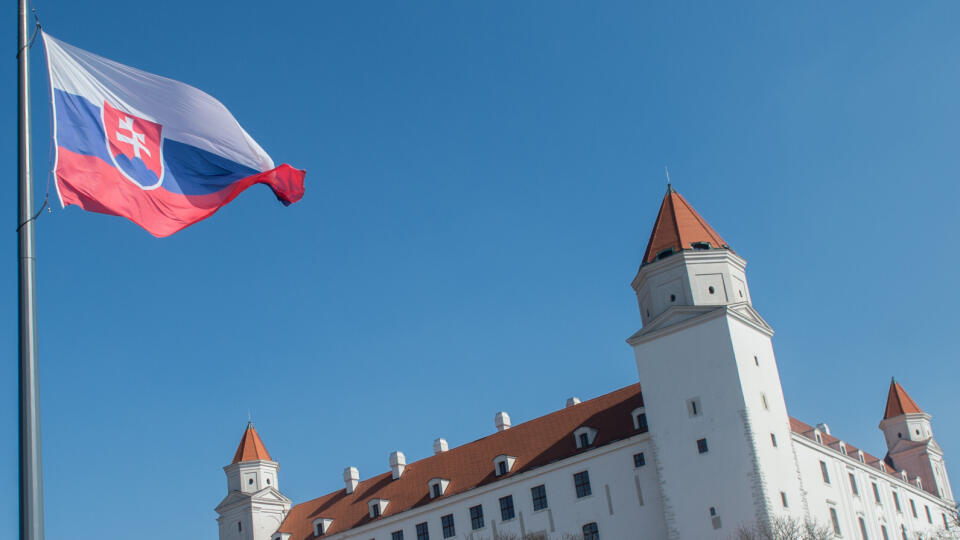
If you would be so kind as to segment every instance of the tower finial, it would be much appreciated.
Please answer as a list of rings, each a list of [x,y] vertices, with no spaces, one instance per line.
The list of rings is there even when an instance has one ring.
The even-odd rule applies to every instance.
[[[667,193],[669,193],[673,192],[672,186],[671,183],[671,179],[670,179],[668,167],[665,164],[665,171],[667,183]]]

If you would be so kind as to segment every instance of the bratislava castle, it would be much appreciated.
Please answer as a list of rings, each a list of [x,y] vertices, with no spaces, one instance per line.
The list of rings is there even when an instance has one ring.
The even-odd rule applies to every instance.
[[[823,424],[810,425],[788,415],[771,340],[773,330],[753,307],[745,269],[746,264],[678,192],[668,187],[633,285],[643,326],[626,341],[633,349],[640,381],[591,400],[568,399],[563,409],[514,426],[507,412],[496,413],[491,435],[452,449],[443,438],[433,442],[434,455],[408,464],[402,451],[390,452],[383,472],[363,478],[355,466],[343,470],[344,488],[295,505],[280,490],[278,467],[252,425],[248,425],[231,464],[226,467],[227,495],[217,508],[220,540],[304,540],[322,537],[339,540],[514,539],[729,539],[744,527],[815,520],[842,539],[913,539],[956,527],[957,507],[930,418],[895,380],[891,380],[881,423],[888,452],[882,459],[859,449]]]

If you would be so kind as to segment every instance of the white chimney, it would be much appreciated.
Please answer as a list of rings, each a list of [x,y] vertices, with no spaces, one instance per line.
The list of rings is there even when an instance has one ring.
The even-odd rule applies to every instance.
[[[433,444],[433,449],[435,454],[446,452],[449,448],[446,439],[442,438],[437,438]]]
[[[406,465],[405,455],[399,451],[395,451],[390,454],[389,461],[392,472],[392,477],[394,480],[400,478]]]
[[[501,411],[496,414],[495,419],[495,425],[498,432],[503,431],[511,427],[511,422],[509,414],[503,411]]]
[[[580,403],[581,403],[581,401],[578,397],[574,396],[567,399],[566,402],[565,408],[568,408]]]
[[[345,483],[346,489],[346,493],[349,494],[353,493],[357,486],[359,482],[359,472],[358,468],[354,467],[349,467],[344,470],[343,474],[343,478]]]
[[[825,423],[820,423],[816,425],[816,428],[825,433],[829,435],[830,431],[829,426]]]

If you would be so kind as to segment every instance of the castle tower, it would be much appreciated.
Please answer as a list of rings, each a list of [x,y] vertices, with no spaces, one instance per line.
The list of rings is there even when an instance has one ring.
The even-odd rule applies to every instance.
[[[632,284],[637,296],[643,327],[627,340],[635,354],[656,461],[669,539],[720,539],[730,537],[738,527],[768,524],[776,516],[789,516],[801,519],[806,515],[806,497],[800,484],[787,413],[771,341],[773,330],[753,307],[745,273],[745,263],[679,193],[668,187],[638,272]]]
[[[919,476],[922,488],[947,500],[954,500],[947,474],[942,450],[933,437],[930,415],[924,412],[906,392],[899,383],[891,379],[884,416],[879,426],[885,435],[888,451],[885,461],[899,471],[906,471],[912,481]]]
[[[228,483],[228,494],[217,507],[220,540],[270,540],[272,535],[277,529],[291,507],[291,501],[280,493],[278,483],[278,463],[272,460],[251,421],[249,422],[231,464],[224,468]]]

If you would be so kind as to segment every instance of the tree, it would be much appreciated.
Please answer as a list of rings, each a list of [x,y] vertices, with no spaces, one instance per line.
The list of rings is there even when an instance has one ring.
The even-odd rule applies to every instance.
[[[836,537],[829,527],[820,524],[815,520],[811,519],[803,520],[796,518],[784,516],[777,516],[769,523],[758,523],[750,527],[742,526],[733,534],[733,540],[830,540]]]

